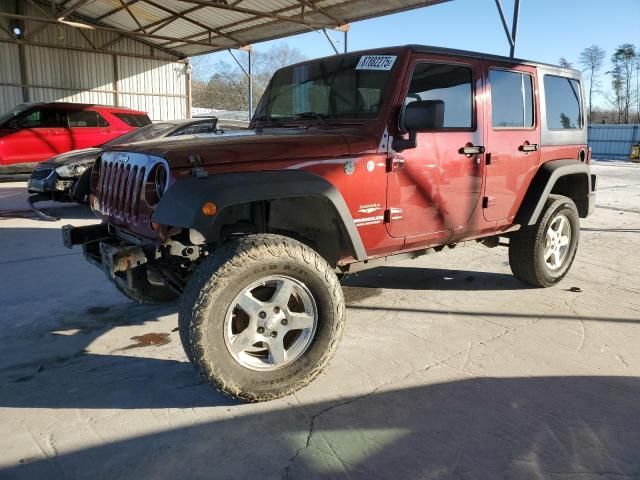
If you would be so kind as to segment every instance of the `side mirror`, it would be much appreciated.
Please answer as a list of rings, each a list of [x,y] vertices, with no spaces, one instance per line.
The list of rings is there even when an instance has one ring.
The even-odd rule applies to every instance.
[[[411,148],[416,148],[417,144],[416,140],[417,132],[437,130],[443,128],[444,122],[444,102],[440,100],[413,101],[402,108],[399,120],[399,126],[400,132],[409,132],[409,139],[402,138],[394,139],[393,146],[394,150],[399,151]]]

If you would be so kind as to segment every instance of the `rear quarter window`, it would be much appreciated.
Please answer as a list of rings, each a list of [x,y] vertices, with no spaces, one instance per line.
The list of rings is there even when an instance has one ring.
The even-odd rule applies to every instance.
[[[583,125],[583,114],[582,112],[580,82],[578,80],[552,75],[544,75],[544,81],[547,128],[551,130],[570,130],[581,129]]]
[[[152,123],[148,116],[145,114],[123,113],[113,113],[114,116],[124,122],[126,125],[137,128],[149,125]]]

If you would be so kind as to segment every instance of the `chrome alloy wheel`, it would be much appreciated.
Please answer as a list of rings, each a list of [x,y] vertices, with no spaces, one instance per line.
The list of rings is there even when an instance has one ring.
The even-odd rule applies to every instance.
[[[556,215],[550,222],[547,228],[544,249],[544,260],[546,265],[549,269],[554,271],[559,269],[564,263],[570,247],[572,231],[571,230],[571,225],[568,219],[565,215]]]
[[[224,336],[226,347],[234,359],[243,366],[252,370],[276,370],[293,362],[302,356],[313,340],[318,322],[318,313],[316,303],[311,293],[303,283],[291,277],[274,275],[262,279],[247,286],[235,297],[227,311],[224,324]]]

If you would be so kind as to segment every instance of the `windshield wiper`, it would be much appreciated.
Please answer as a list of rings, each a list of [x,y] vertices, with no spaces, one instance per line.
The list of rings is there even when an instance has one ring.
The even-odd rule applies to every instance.
[[[305,112],[300,112],[293,115],[293,120],[304,119],[317,119],[326,126],[330,126],[327,120],[327,117],[320,114],[316,112],[310,111]]]
[[[270,116],[271,115],[260,115],[262,116],[255,117],[254,116],[253,121],[262,122],[271,122],[279,124],[282,123],[282,120],[278,118]]]

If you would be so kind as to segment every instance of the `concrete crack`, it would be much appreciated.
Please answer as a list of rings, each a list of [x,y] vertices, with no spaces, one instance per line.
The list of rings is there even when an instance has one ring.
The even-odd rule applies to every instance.
[[[313,415],[309,419],[309,425],[307,433],[307,437],[304,445],[296,450],[295,454],[291,457],[283,471],[282,480],[287,480],[290,478],[291,470],[299,454],[310,447],[315,431],[318,419],[322,416],[337,408],[352,404],[376,394],[380,390],[384,388],[406,380],[413,375],[417,373],[424,373],[436,367],[443,365],[449,366],[447,362],[456,357],[471,351],[475,347],[479,345],[485,345],[528,326],[536,324],[540,319],[539,318],[519,327],[511,328],[507,328],[502,332],[487,339],[478,342],[474,344],[470,342],[467,347],[444,358],[419,369],[412,369],[406,374],[383,383],[373,389],[367,393],[335,404],[328,407]]]

